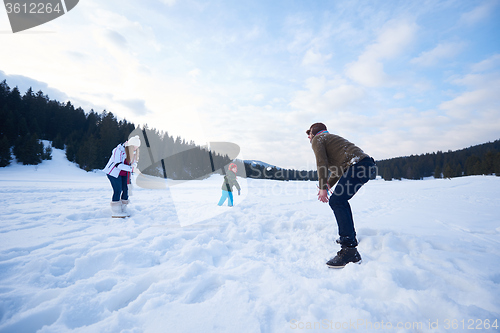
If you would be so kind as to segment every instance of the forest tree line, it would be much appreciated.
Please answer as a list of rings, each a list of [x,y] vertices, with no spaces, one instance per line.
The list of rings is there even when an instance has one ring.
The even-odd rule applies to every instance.
[[[408,157],[401,157],[377,161],[378,173],[384,180],[417,179],[422,179],[426,177],[443,178],[449,178],[474,175],[493,175],[500,176],[500,140],[495,141],[455,151],[441,152],[418,155],[412,155]]]
[[[68,160],[77,163],[79,167],[87,171],[104,168],[114,147],[126,141],[130,134],[135,131],[147,131],[153,144],[150,145],[161,158],[148,164],[138,164],[143,172],[150,175],[175,179],[197,179],[219,169],[230,162],[227,156],[213,154],[203,147],[198,146],[179,137],[174,137],[154,129],[148,129],[146,124],[142,129],[124,120],[118,120],[112,113],[105,110],[100,113],[94,111],[86,112],[81,107],[75,108],[70,102],[62,103],[51,99],[41,91],[34,93],[30,87],[23,96],[17,87],[11,89],[4,79],[0,84],[0,168],[11,164],[13,153],[18,162],[25,164],[39,164],[44,159],[51,159],[51,147],[44,147],[40,140],[50,140],[54,148],[65,149]],[[500,177],[500,140],[455,151],[422,154],[377,161],[378,173],[384,180],[401,179],[422,179],[426,177],[445,178],[473,175],[483,175],[495,174]],[[317,180],[317,171],[285,169],[244,162],[238,174],[244,177],[287,181],[298,180]],[[142,145],[143,155],[146,147]]]
[[[172,179],[196,179],[211,173],[214,166],[220,167],[230,163],[228,157],[208,152],[206,148],[198,146],[192,141],[188,142],[180,137],[174,137],[165,132],[160,132],[155,129],[137,127],[126,120],[118,120],[112,113],[105,110],[100,113],[94,111],[86,112],[81,107],[75,108],[71,102],[62,103],[51,99],[41,91],[35,93],[30,87],[23,96],[17,87],[11,89],[5,79],[0,85],[0,167],[8,166],[12,161],[13,154],[18,162],[27,165],[37,165],[44,159],[51,159],[51,147],[44,147],[40,140],[49,140],[54,148],[65,150],[67,159],[87,171],[103,169],[109,158],[113,149],[119,144],[125,142],[132,133],[140,132],[148,133],[149,147],[142,145],[143,154],[154,152],[161,159],[148,163],[148,158],[142,158],[139,165],[144,173],[160,177],[167,176]]]
[[[68,160],[77,163],[79,167],[87,171],[103,169],[109,158],[113,149],[119,144],[125,142],[131,133],[141,129],[126,120],[118,120],[112,113],[105,110],[100,113],[94,111],[86,112],[81,107],[75,108],[71,102],[61,103],[55,100],[51,100],[41,90],[36,93],[30,87],[23,96],[17,87],[11,89],[5,80],[0,85],[0,167],[4,167],[12,163],[12,153],[18,162],[27,165],[35,165],[41,163],[43,159],[51,159],[51,147],[44,147],[40,140],[46,140],[52,142],[53,148],[64,149]],[[175,155],[175,157],[168,159],[166,170],[170,179],[190,179],[196,175],[201,175],[211,170],[206,169],[206,150],[180,137],[175,138],[164,132],[159,132],[154,129],[148,129],[146,125],[143,130],[148,132],[153,149],[160,150],[159,154],[165,157]],[[161,176],[156,165],[145,165],[145,173],[157,176]],[[213,160],[219,164],[229,163],[226,158],[213,153]],[[143,153],[148,153],[147,147],[143,146]]]
[[[227,155],[220,154],[210,151],[208,147],[204,147],[197,145],[192,141],[188,142],[184,139],[178,136],[175,138],[166,132],[161,132],[155,129],[148,129],[146,125],[144,128],[136,128],[131,135],[139,135],[141,140],[140,155],[138,166],[142,173],[152,176],[177,180],[184,180],[203,179],[215,172],[222,174],[227,166],[231,161]]]
[[[130,123],[125,120],[119,122],[112,113],[104,111],[99,114],[92,110],[87,113],[80,107],[76,108],[70,102],[62,103],[51,99],[41,91],[34,93],[30,87],[23,96],[17,87],[10,89],[5,80],[0,83],[0,166],[10,165],[11,159],[11,148],[18,162],[25,164],[39,164],[44,154],[40,149],[40,140],[46,140],[51,141],[54,148],[65,149],[68,160],[77,163],[81,169],[88,170],[103,168],[109,157],[111,151],[118,143],[126,140],[130,132],[135,128],[134,124]]]
[[[155,129],[149,129],[146,124],[141,128],[124,120],[118,120],[112,113],[105,110],[99,113],[92,110],[87,113],[81,107],[75,108],[71,102],[62,103],[51,99],[41,91],[35,93],[30,87],[23,96],[17,87],[10,88],[5,79],[0,85],[0,168],[11,164],[13,153],[19,163],[30,165],[40,164],[42,160],[51,158],[51,147],[44,148],[40,140],[51,141],[54,148],[65,149],[67,159],[87,171],[104,168],[114,148],[127,140],[130,134],[147,133],[148,146],[145,141],[141,147],[141,157],[138,168],[145,174],[173,179],[196,179],[205,177],[214,172],[225,173],[224,168],[231,162],[227,156],[210,152],[207,148],[196,145],[193,141],[187,142],[184,138],[171,136],[166,132],[161,132]],[[245,167],[242,161],[235,161],[240,164],[238,175],[246,178],[247,169],[251,171],[252,177],[265,179],[294,180],[303,178],[296,176],[298,172],[291,170],[285,174],[277,169],[256,171],[262,166]],[[160,158],[147,158],[151,154]]]

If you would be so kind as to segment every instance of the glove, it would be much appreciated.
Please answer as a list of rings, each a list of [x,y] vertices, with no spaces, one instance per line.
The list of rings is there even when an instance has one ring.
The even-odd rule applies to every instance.
[[[133,167],[135,169],[137,166],[137,162],[133,162],[135,163],[132,163],[131,167],[132,165],[132,169]]]
[[[239,189],[238,191],[238,195],[240,195],[241,194]]]

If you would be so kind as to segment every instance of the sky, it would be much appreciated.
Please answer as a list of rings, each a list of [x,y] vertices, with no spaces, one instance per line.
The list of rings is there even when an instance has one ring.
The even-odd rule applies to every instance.
[[[212,142],[231,142],[241,146],[240,158],[259,160],[285,168],[315,169],[315,159],[305,132],[314,122],[324,122],[331,133],[341,135],[378,160],[401,156],[459,149],[500,139],[500,0],[388,1],[326,0],[257,0],[247,1],[213,0],[81,0],[75,8],[57,19],[24,32],[12,33],[6,11],[0,7],[0,80],[24,93],[30,87],[62,102],[68,101],[86,111],[111,112],[118,118],[190,140],[202,145]]]

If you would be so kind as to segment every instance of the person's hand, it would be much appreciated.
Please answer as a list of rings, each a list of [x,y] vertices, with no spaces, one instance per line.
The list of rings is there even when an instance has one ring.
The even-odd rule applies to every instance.
[[[132,168],[136,169],[134,168],[137,168],[137,162],[133,162],[135,163],[132,163],[131,167],[132,165]]]
[[[238,195],[242,194],[241,193],[239,189],[238,191]]]
[[[318,195],[318,200],[324,203],[327,203],[329,201],[328,196],[328,190],[319,190]]]

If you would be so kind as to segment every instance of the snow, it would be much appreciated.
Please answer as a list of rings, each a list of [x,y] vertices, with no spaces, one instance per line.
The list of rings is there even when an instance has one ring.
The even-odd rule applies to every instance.
[[[330,269],[324,264],[339,249],[335,242],[337,229],[331,208],[316,199],[316,183],[241,179],[242,195],[235,195],[235,207],[217,207],[223,177],[217,175],[202,181],[192,181],[160,189],[134,188],[130,206],[132,217],[125,219],[110,219],[111,186],[102,172],[85,172],[66,160],[62,151],[53,149],[53,159],[38,166],[14,165],[0,169],[1,210],[0,217],[0,332],[312,332],[340,330],[350,332],[371,332],[392,327],[396,332],[464,332],[471,323],[493,324],[500,316],[500,176],[466,177],[447,180],[395,181],[372,180],[351,200],[360,244],[358,248],[363,260],[362,265],[350,264],[341,270]]]

